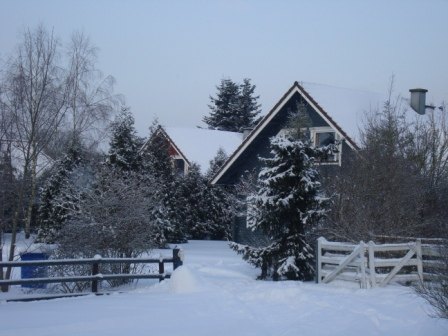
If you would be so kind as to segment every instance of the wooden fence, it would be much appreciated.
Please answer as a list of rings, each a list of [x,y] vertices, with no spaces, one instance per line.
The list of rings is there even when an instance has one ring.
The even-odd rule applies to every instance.
[[[355,244],[335,242],[330,242],[322,237],[317,240],[317,283],[328,283],[336,279],[360,282],[360,288],[385,286],[393,280],[398,282],[423,281],[424,277],[431,277],[430,271],[440,266],[440,252],[435,245],[422,244],[420,238],[413,242],[404,243],[384,244],[378,245],[373,242]],[[429,272],[424,274],[424,268]]]
[[[183,264],[183,252],[179,249],[172,249],[172,257],[148,258],[103,258],[99,256],[88,259],[41,260],[25,261],[0,262],[0,267],[43,267],[67,265],[91,265],[91,275],[83,276],[49,277],[20,279],[0,280],[0,287],[15,285],[29,285],[55,283],[80,282],[91,282],[91,292],[98,293],[98,286],[101,281],[113,280],[136,279],[159,279],[159,281],[170,278],[171,274],[165,272],[165,263],[173,263],[174,270]],[[127,265],[136,264],[158,264],[158,274],[131,274],[127,273],[115,274],[101,274],[101,264],[123,264]]]

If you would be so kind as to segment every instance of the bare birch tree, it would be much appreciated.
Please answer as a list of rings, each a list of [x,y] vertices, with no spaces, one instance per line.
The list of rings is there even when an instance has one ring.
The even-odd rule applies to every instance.
[[[116,107],[122,100],[120,96],[113,93],[113,86],[116,80],[111,76],[105,76],[96,68],[97,58],[97,48],[93,46],[87,36],[76,31],[72,36],[67,51],[68,65],[66,81],[68,92],[66,121],[66,127],[69,131],[70,137],[81,139],[87,147],[96,145],[101,140],[105,133],[104,125],[109,119]]]
[[[26,237],[30,237],[30,227],[33,202],[36,196],[36,190],[38,158],[57,131],[64,117],[67,93],[61,75],[61,70],[58,64],[59,56],[58,52],[59,44],[53,33],[47,30],[43,26],[39,26],[34,30],[27,29],[23,34],[23,38],[17,50],[17,54],[8,61],[4,84],[4,102],[12,118],[12,128],[15,137],[14,142],[23,157],[21,172],[22,176],[12,223],[12,235],[9,253],[9,260],[13,260],[15,252],[15,245],[17,229],[22,216],[24,217],[24,224]],[[7,268],[6,276],[7,280],[11,274],[11,268]]]

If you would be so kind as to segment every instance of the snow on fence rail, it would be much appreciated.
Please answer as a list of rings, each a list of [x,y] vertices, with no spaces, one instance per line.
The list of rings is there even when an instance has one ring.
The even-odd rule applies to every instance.
[[[360,282],[360,288],[381,286],[385,286],[393,280],[398,282],[419,281],[423,281],[423,277],[431,277],[431,273],[424,273],[424,268],[431,272],[431,271],[440,266],[440,260],[441,254],[436,245],[422,244],[420,239],[407,243],[385,244],[378,245],[371,241],[368,243],[361,242],[357,244],[334,242],[330,242],[321,236],[317,242],[317,283],[328,283],[336,279]]]
[[[94,294],[98,292],[98,285],[100,281],[107,280],[136,279],[159,279],[159,281],[170,278],[171,274],[165,272],[165,263],[173,263],[174,270],[183,264],[183,254],[181,250],[176,248],[172,250],[173,254],[171,258],[143,258],[103,258],[99,255],[89,259],[75,259],[27,261],[0,262],[0,267],[29,267],[34,266],[38,267],[47,266],[74,265],[92,265],[91,275],[82,276],[51,277],[20,279],[0,280],[0,287],[15,285],[23,285],[72,282],[87,281],[91,281],[91,290]],[[159,268],[159,274],[100,274],[100,264],[158,264]]]

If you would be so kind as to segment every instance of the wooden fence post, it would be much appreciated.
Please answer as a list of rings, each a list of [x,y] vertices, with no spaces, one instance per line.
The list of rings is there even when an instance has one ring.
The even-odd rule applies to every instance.
[[[0,262],[4,261],[3,260],[3,230],[0,230]],[[9,286],[7,285],[2,285],[0,288],[1,292],[8,292],[9,288]],[[0,280],[7,280],[9,279],[4,279],[3,266],[0,266]]]
[[[375,248],[375,244],[373,241],[369,241],[368,251],[369,263],[369,271],[370,277],[371,287],[376,287],[376,280],[375,261],[375,256],[374,258],[375,251],[374,246]]]
[[[321,278],[322,266],[321,262],[322,254],[321,245],[322,241],[324,238],[323,237],[319,237],[317,240],[317,244],[316,251],[317,249],[316,258],[316,275],[317,275],[316,279],[316,283],[321,283]]]
[[[101,260],[101,256],[99,255],[95,255],[94,258],[95,261],[92,265],[92,276],[97,276],[95,275],[99,274],[99,261]],[[91,290],[93,293],[97,293],[98,291],[98,279],[93,279],[92,281]]]
[[[164,263],[162,255],[160,255],[159,264],[159,274],[162,276],[159,278],[159,282],[160,282],[165,279],[163,278],[165,277],[164,274],[165,272],[164,267]],[[173,263],[174,265],[174,260]]]
[[[360,273],[361,271],[360,287],[363,289],[367,289],[366,269],[366,255],[365,257],[366,249],[366,245],[362,240],[360,243],[361,248],[359,258],[360,256]]]
[[[183,265],[183,255],[182,251],[178,248],[174,248],[173,251],[173,270],[175,270],[179,267]]]
[[[423,261],[422,252],[421,239],[417,239],[415,247],[417,260],[417,270],[420,282],[423,283]]]

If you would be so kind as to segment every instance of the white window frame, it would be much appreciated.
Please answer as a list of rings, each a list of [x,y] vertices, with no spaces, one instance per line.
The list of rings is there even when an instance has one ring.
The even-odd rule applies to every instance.
[[[188,174],[189,166],[187,162],[185,160],[181,155],[175,154],[176,155],[172,155],[171,157],[173,169],[175,169],[175,160],[180,160],[184,161],[184,169],[183,176],[186,176]]]
[[[303,131],[309,131],[310,135],[310,139],[313,145],[316,146],[317,134],[322,133],[330,133],[330,132],[335,134],[335,141],[339,141],[338,149],[338,153],[335,153],[336,159],[335,161],[323,162],[318,162],[315,164],[322,165],[337,165],[341,166],[342,142],[343,137],[334,129],[328,126],[324,126],[322,127],[314,127],[304,128]],[[289,130],[291,129],[285,128],[280,130],[277,136],[286,136]]]
[[[333,161],[323,162],[319,162],[316,164],[323,165],[337,165],[341,166],[341,165],[342,143],[342,141],[341,143],[342,138],[339,133],[334,130],[333,128],[326,126],[324,127],[311,127],[309,128],[311,140],[314,146],[318,145],[317,144],[317,134],[322,133],[334,133],[335,135],[335,141],[339,142],[338,147],[338,152],[334,154],[337,160]]]

